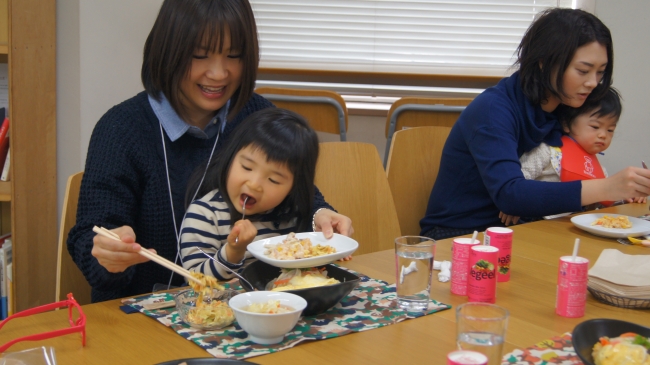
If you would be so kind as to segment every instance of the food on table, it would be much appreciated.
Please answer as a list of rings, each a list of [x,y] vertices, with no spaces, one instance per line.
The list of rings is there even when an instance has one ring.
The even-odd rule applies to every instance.
[[[233,322],[235,318],[232,310],[225,301],[214,300],[210,301],[204,301],[205,296],[211,297],[213,289],[224,290],[225,288],[217,282],[216,278],[201,273],[193,272],[190,274],[201,281],[201,285],[190,280],[190,286],[198,295],[196,302],[195,307],[190,309],[187,314],[187,320],[194,324],[205,326],[221,326],[229,324]]]
[[[601,337],[599,342],[594,345],[592,354],[596,365],[650,365],[650,356],[648,352],[650,349],[650,342],[648,338],[634,333],[625,333],[616,338]]]
[[[282,274],[276,279],[268,283],[266,289],[274,291],[283,291],[309,288],[313,287],[331,285],[339,283],[341,282],[336,279],[328,277],[326,269],[324,267],[320,269],[315,268],[303,269],[296,269],[290,270],[286,269],[282,269]]]
[[[292,231],[282,242],[275,244],[266,244],[264,254],[274,259],[281,260],[290,260],[307,258],[336,253],[336,249],[333,247],[328,245],[312,244],[309,238],[299,239]]]
[[[632,224],[629,220],[627,216],[609,216],[605,215],[590,224],[593,226],[600,226],[604,228],[611,228],[624,229],[631,228]]]
[[[285,305],[281,305],[280,300],[268,300],[270,301],[259,303],[253,303],[246,307],[242,308],[242,310],[255,313],[270,314],[275,314],[288,313],[294,311],[294,308]]]

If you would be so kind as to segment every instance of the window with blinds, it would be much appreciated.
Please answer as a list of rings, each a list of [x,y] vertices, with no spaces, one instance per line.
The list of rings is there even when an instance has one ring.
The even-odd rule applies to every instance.
[[[453,0],[441,1],[421,0],[405,1],[339,0],[250,0],[257,21],[261,52],[261,67],[266,68],[431,74],[502,76],[511,73],[510,67],[513,63],[516,49],[523,34],[538,12],[551,7],[576,7],[581,5],[575,0],[479,0],[469,1]]]

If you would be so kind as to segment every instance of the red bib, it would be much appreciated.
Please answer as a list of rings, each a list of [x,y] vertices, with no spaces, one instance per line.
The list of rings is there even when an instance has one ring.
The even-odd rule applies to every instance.
[[[563,145],[561,148],[562,156],[560,178],[561,182],[605,178],[605,175],[596,155],[587,153],[577,142],[568,136],[562,136]],[[613,202],[600,202],[604,205],[611,205]]]

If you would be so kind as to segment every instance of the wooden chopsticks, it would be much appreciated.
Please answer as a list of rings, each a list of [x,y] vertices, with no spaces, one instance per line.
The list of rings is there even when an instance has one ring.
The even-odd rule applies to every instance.
[[[142,247],[138,253],[147,258],[183,276],[189,280],[196,282],[198,284],[203,284],[200,280],[193,276],[192,276],[190,271],[158,255],[153,253]],[[115,233],[109,230],[102,227],[94,226],[93,229],[94,232],[105,237],[121,241],[120,237]]]

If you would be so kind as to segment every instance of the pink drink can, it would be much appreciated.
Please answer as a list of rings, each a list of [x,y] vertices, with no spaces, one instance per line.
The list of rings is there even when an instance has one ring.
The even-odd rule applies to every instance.
[[[473,302],[495,303],[496,299],[496,286],[497,280],[496,273],[496,269],[498,261],[499,249],[493,246],[481,245],[471,247],[469,262],[469,273],[467,289],[468,301]]]
[[[490,227],[485,232],[485,244],[499,248],[499,253],[497,271],[497,282],[507,282],[510,278],[510,270],[512,246],[513,233],[512,229],[501,227]]]
[[[447,365],[487,365],[488,361],[487,356],[479,352],[473,351],[461,350],[450,352],[447,356]]]
[[[467,283],[469,268],[470,247],[480,244],[480,240],[474,240],[473,243],[471,238],[456,238],[453,240],[452,251],[451,280],[451,293],[459,295],[467,295]]]
[[[587,290],[589,260],[582,257],[576,257],[574,262],[572,256],[564,256],[560,258],[558,272],[556,303],[556,314],[565,317],[574,318],[583,317],[585,313]]]

